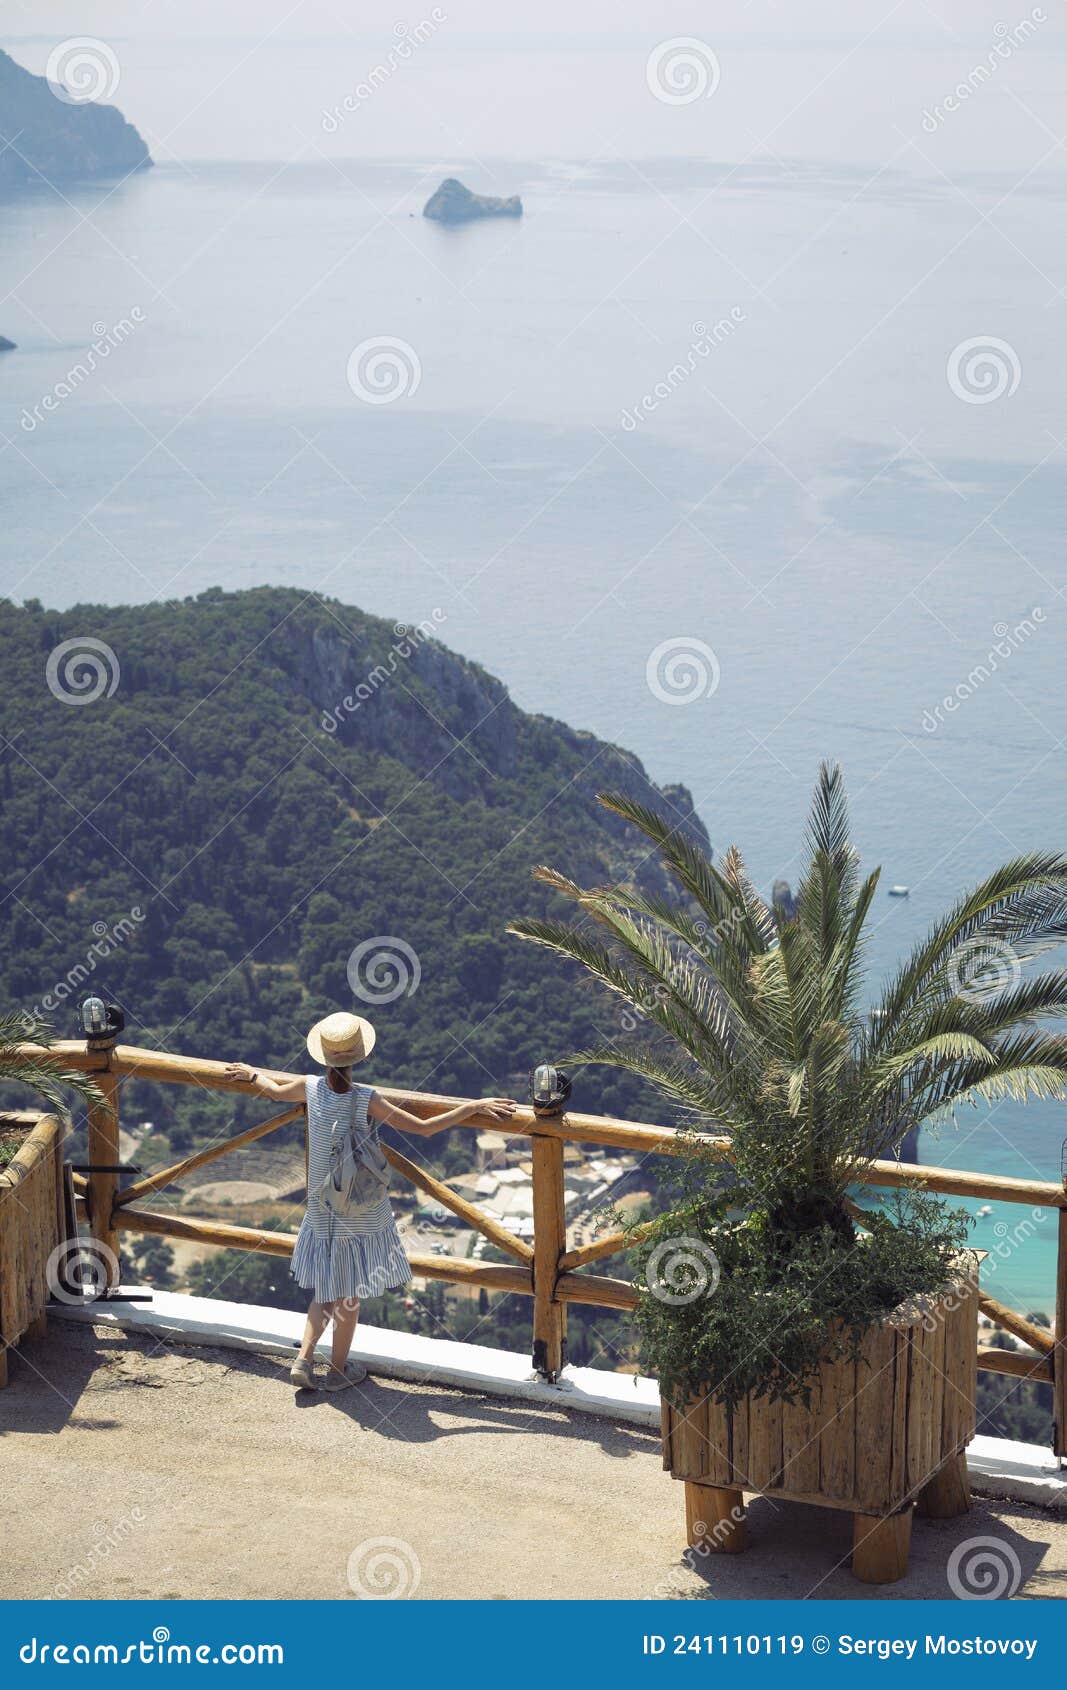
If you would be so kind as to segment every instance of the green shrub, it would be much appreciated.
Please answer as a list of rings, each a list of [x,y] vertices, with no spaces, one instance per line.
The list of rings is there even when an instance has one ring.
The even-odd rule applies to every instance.
[[[681,1405],[714,1384],[716,1397],[732,1408],[750,1392],[805,1404],[822,1362],[857,1354],[865,1328],[909,1298],[938,1290],[953,1278],[953,1265],[967,1236],[971,1217],[923,1194],[905,1194],[894,1201],[891,1215],[871,1215],[871,1233],[858,1245],[843,1248],[840,1235],[828,1226],[795,1234],[786,1244],[761,1210],[739,1223],[720,1216],[716,1202],[692,1201],[656,1218],[635,1248],[636,1281],[642,1293],[636,1316],[644,1343],[644,1359],[667,1397]]]

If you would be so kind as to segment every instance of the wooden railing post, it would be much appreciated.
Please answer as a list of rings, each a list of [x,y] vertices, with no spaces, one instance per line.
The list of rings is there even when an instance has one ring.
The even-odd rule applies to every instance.
[[[115,1168],[119,1162],[119,1125],[118,1102],[119,1077],[112,1067],[112,1052],[106,1050],[107,1066],[94,1075],[104,1102],[90,1105],[88,1111],[88,1157],[91,1167],[99,1169]],[[88,1187],[88,1206],[92,1236],[100,1243],[101,1279],[97,1281],[100,1290],[117,1287],[119,1277],[118,1262],[119,1236],[112,1218],[119,1176],[116,1172],[90,1172]]]
[[[564,1145],[562,1140],[535,1133],[532,1141],[534,1244],[533,1277],[534,1290],[533,1365],[546,1378],[553,1381],[564,1367],[566,1359],[566,1306],[556,1295],[561,1259],[566,1249],[566,1233],[564,1183]]]
[[[1058,1240],[1055,1317],[1056,1346],[1051,1355],[1053,1377],[1053,1453],[1061,1458],[1067,1455],[1067,1210],[1060,1209],[1058,1216]]]

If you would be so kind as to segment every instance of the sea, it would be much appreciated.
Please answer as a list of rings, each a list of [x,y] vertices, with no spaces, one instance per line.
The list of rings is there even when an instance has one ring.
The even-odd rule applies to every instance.
[[[0,359],[0,594],[53,606],[176,599],[216,586],[296,585],[409,626],[430,620],[442,641],[502,677],[519,703],[634,750],[656,780],[688,785],[716,849],[737,842],[759,887],[797,876],[808,799],[821,758],[844,765],[861,855],[884,872],[872,915],[871,989],[964,889],[1006,857],[1065,841],[1063,328],[1067,283],[1062,173],[914,173],[899,168],[661,158],[643,163],[321,160],[284,164],[168,162],[124,182],[29,193],[2,208],[0,332],[18,344]],[[928,1162],[1058,1181],[1067,1108],[1037,1103],[973,1108],[920,1145]],[[1052,1307],[1056,1215],[974,1200],[974,1241],[997,1261],[995,1294],[1020,1308]],[[445,174],[523,200],[524,216],[449,228],[422,218],[422,204]]]

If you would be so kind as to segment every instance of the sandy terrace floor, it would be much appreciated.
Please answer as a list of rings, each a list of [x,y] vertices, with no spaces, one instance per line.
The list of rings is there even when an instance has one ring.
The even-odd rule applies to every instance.
[[[750,1509],[750,1549],[741,1557],[709,1557],[694,1570],[683,1563],[683,1489],[662,1473],[657,1439],[639,1429],[438,1387],[377,1379],[340,1396],[293,1395],[280,1362],[226,1351],[186,1348],[54,1322],[50,1334],[11,1357],[11,1385],[0,1396],[0,1503],[5,1597],[352,1598],[400,1584],[418,1598],[894,1598],[951,1596],[946,1569],[953,1548],[977,1536],[992,1537],[1021,1567],[1020,1597],[1067,1597],[1067,1520],[1014,1504],[977,1501],[970,1515],[947,1524],[916,1520],[909,1576],[880,1592],[856,1583],[848,1572],[849,1516],[755,1498]]]

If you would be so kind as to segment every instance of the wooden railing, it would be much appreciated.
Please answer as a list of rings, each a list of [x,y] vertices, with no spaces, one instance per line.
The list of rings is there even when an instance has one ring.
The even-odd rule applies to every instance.
[[[414,1273],[430,1278],[533,1298],[533,1361],[540,1373],[555,1379],[566,1361],[566,1308],[572,1303],[626,1310],[636,1307],[639,1294],[627,1280],[587,1272],[590,1267],[628,1247],[634,1239],[619,1232],[568,1250],[564,1204],[564,1145],[589,1142],[644,1154],[676,1154],[690,1139],[676,1129],[571,1112],[547,1120],[520,1106],[506,1123],[476,1113],[464,1126],[530,1138],[532,1151],[534,1244],[530,1245],[391,1146],[384,1151],[395,1170],[514,1259],[514,1266],[438,1255],[408,1255]],[[296,1235],[142,1209],[138,1204],[189,1173],[300,1118],[303,1106],[290,1107],[237,1135],[123,1187],[119,1183],[119,1086],[127,1078],[200,1087],[212,1091],[262,1095],[260,1085],[227,1077],[225,1063],[122,1045],[102,1046],[72,1040],[32,1054],[94,1075],[105,1102],[89,1110],[89,1177],[79,1180],[79,1202],[106,1261],[116,1262],[120,1231],[153,1234],[287,1257],[292,1255]],[[1022,1352],[980,1347],[977,1365],[985,1371],[1053,1384],[1055,1453],[1067,1455],[1067,1185],[889,1161],[874,1161],[861,1182],[874,1187],[908,1187],[1053,1211],[1058,1226],[1054,1332],[1039,1326],[983,1291],[979,1306],[1000,1326],[1029,1347]],[[455,1098],[381,1087],[381,1095],[424,1121],[455,1106]],[[729,1138],[709,1138],[707,1144],[729,1160]],[[278,1081],[297,1077],[281,1071],[260,1070]]]

